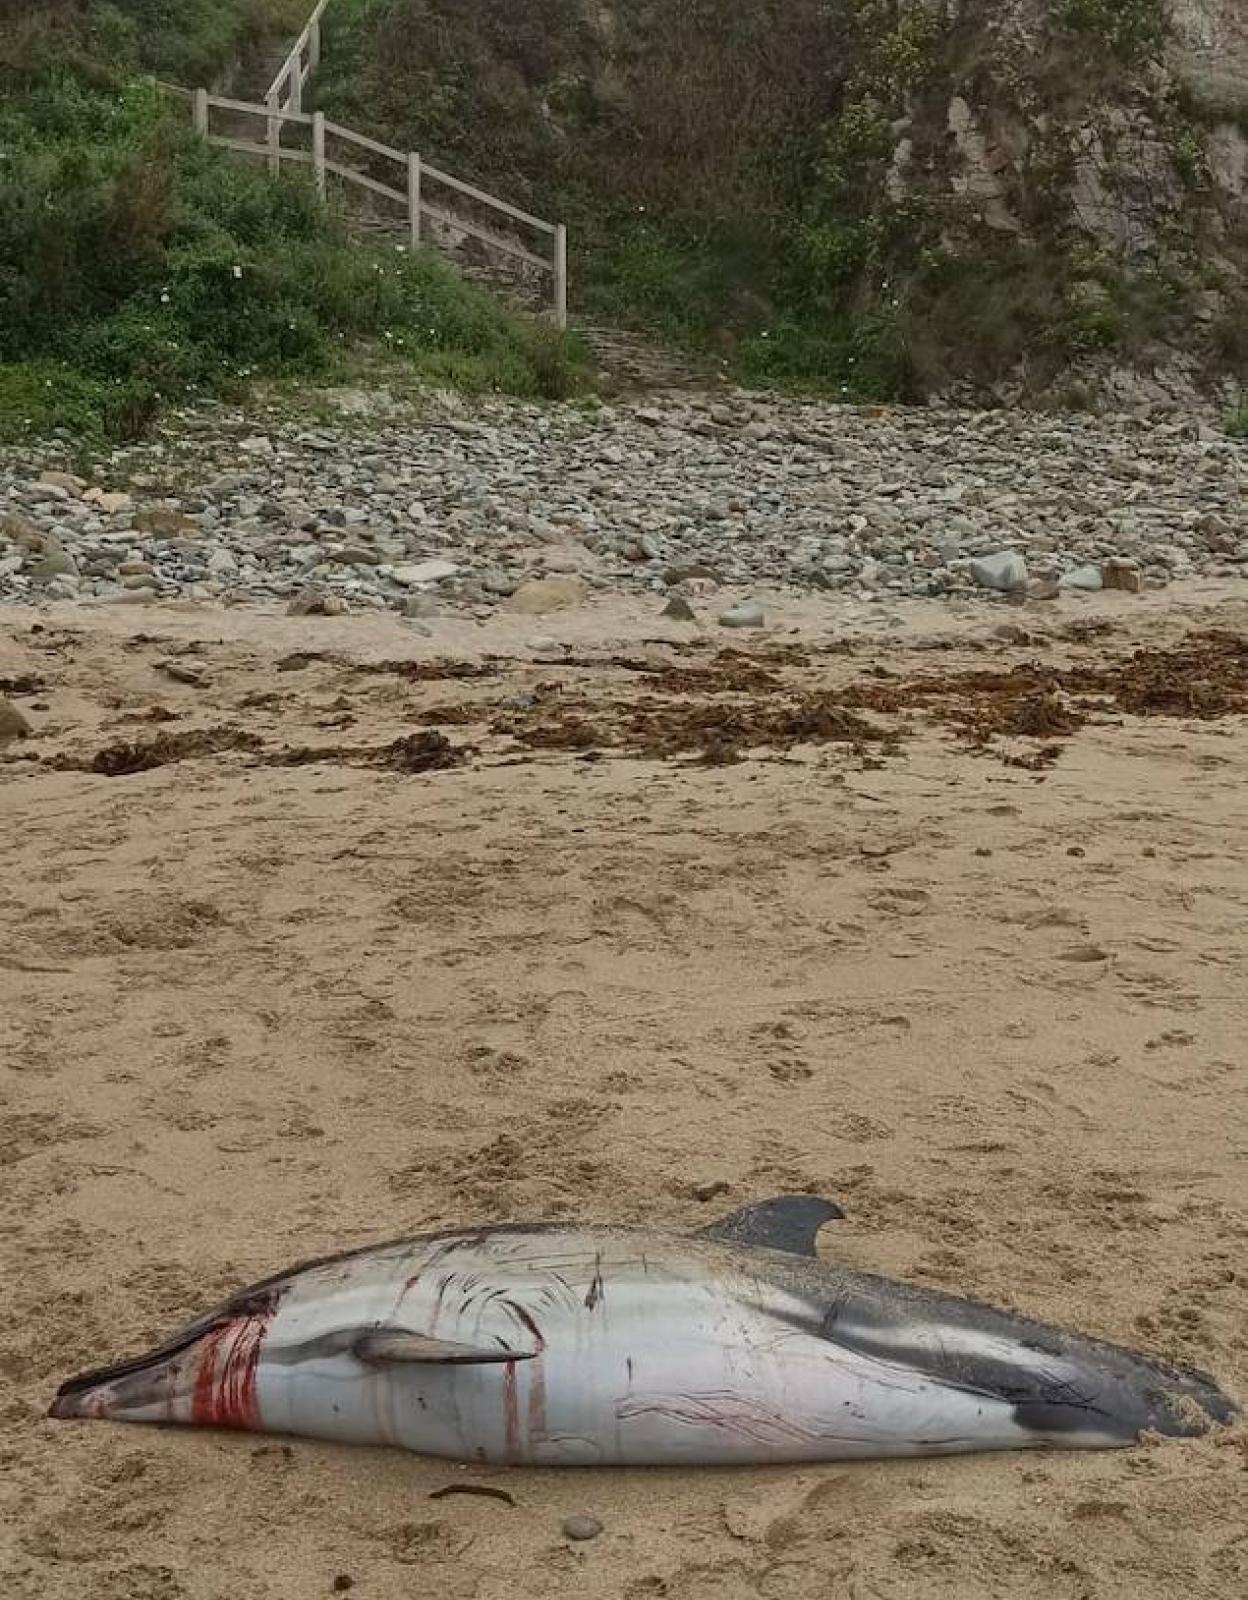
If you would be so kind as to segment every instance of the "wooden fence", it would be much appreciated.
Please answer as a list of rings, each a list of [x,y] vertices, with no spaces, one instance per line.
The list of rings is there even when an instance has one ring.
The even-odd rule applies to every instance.
[[[317,191],[324,199],[330,175],[401,208],[408,246],[414,250],[426,240],[426,223],[439,224],[449,237],[472,238],[499,255],[527,266],[550,280],[554,319],[561,329],[567,326],[567,231],[565,225],[550,223],[460,180],[422,160],[418,153],[404,152],[303,109],[303,94],[321,58],[321,19],[329,0],[319,1],[260,104],[212,94],[207,89],[173,91],[192,102],[195,132],[213,145],[266,159],[270,172],[277,176],[285,162],[310,168]],[[427,199],[429,186],[450,191],[495,218],[503,218],[539,237],[548,253],[541,252],[451,209],[453,199],[436,206]],[[213,111],[226,113],[234,125],[254,123],[261,138],[240,137],[237,130],[228,134],[213,126]],[[338,154],[345,145],[351,159],[331,159],[326,148],[330,140]],[[393,181],[386,182],[365,168],[379,166]],[[293,142],[283,138],[287,130],[296,130]]]
[[[288,111],[301,112],[303,91],[319,65],[321,50],[321,18],[330,0],[318,0],[309,20],[295,42],[265,95],[265,103],[277,112]]]

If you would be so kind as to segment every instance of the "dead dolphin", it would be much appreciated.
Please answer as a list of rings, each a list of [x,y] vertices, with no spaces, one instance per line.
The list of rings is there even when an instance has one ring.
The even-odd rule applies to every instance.
[[[1234,1408],[1210,1378],[962,1299],[823,1263],[815,1258],[815,1234],[840,1208],[813,1196],[786,1196],[746,1208],[691,1236],[633,1228],[538,1225],[471,1228],[406,1239],[311,1262],[245,1290],[144,1356],[68,1380],[50,1408],[54,1417],[201,1424],[401,1447],[438,1456],[499,1463],[582,1464],[764,1463],[1053,1446],[1095,1448],[1129,1445],[1144,1430],[1189,1437],[1233,1418]]]

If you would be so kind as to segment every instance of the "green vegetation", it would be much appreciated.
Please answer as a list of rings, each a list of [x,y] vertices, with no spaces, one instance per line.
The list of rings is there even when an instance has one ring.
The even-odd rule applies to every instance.
[[[0,79],[0,439],[62,427],[78,437],[138,432],[164,401],[203,392],[230,394],[255,375],[332,374],[350,347],[365,342],[422,375],[462,387],[536,395],[565,395],[578,380],[571,344],[551,331],[514,317],[435,258],[361,248],[320,204],[306,181],[278,179],[201,144],[140,65],[152,65],[195,82],[264,22],[260,7],[217,0],[140,0],[132,4],[40,7],[5,34]]]
[[[1035,0],[1051,24],[1036,41],[996,26],[997,0],[612,0],[332,0],[315,94],[326,112],[571,228],[573,307],[587,320],[638,326],[721,363],[740,380],[860,398],[916,398],[956,378],[990,386],[1009,375],[1043,389],[1073,362],[1102,355],[1129,362],[1158,339],[1185,340],[1216,371],[1244,369],[1243,240],[1217,212],[1205,129],[1180,90],[1161,86],[1147,64],[1165,43],[1165,0]],[[202,83],[271,29],[288,38],[305,18],[310,0],[0,0],[0,364],[0,431],[28,425],[133,429],[167,396],[227,391],[253,374],[332,373],[352,344],[399,354],[411,370],[470,387],[560,395],[578,382],[574,345],[502,312],[435,264],[359,250],[303,189],[198,148],[143,75]],[[1071,194],[1082,183],[1088,205],[1129,219],[1091,234],[1075,215]],[[1198,294],[1216,289],[1229,309],[1212,323],[1192,318]],[[973,126],[950,131],[954,96],[972,108]]]
[[[127,78],[148,73],[187,85],[206,83],[229,62],[243,55],[266,34],[295,35],[311,7],[303,0],[0,0],[0,88],[12,93],[56,74],[68,74],[97,87],[115,88]]]
[[[1152,340],[1183,328],[1210,253],[1197,221],[1210,187],[1203,134],[1173,93],[1157,91],[1144,67],[1165,41],[1165,0],[1051,0],[1043,47],[997,25],[997,0],[692,0],[525,0],[333,0],[318,94],[325,110],[571,226],[574,304],[587,318],[638,325],[691,350],[716,353],[741,380],[862,398],[918,397],[955,377],[990,384],[1025,365],[1030,383],[1043,387],[1072,361],[1104,351],[1128,361]],[[1154,204],[1130,150],[1115,165],[1118,130],[1146,114],[1184,190],[1178,223],[1150,253],[1092,249],[1070,203],[1088,127],[1104,135],[1106,184],[1125,212]],[[986,148],[1008,150],[1007,191],[994,219],[966,183],[948,117],[955,94],[977,109]]]
[[[1248,397],[1243,397],[1229,412],[1226,421],[1227,430],[1233,437],[1248,440]]]
[[[1164,0],[1065,0],[1061,18],[1069,29],[1094,42],[1123,64],[1137,64],[1159,49],[1166,36],[1167,23]]]

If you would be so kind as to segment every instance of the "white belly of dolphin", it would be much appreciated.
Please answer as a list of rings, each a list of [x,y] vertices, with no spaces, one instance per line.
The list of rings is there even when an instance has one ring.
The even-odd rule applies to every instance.
[[[262,1360],[257,1381],[259,1420],[265,1430],[396,1445],[418,1452],[469,1460],[547,1464],[618,1464],[818,1460],[836,1456],[910,1454],[1016,1446],[1029,1442],[1006,1402],[944,1389],[907,1369],[838,1349],[693,1285],[669,1285],[648,1293],[616,1283],[593,1314],[544,1315],[541,1347],[532,1358],[487,1365],[401,1364],[369,1370],[347,1352],[282,1365]],[[446,1338],[467,1344],[482,1336],[471,1312],[438,1329]],[[304,1342],[310,1327],[286,1328],[280,1312],[269,1334],[270,1345]]]
[[[627,1235],[603,1251],[570,1253],[558,1237],[492,1241],[484,1261],[473,1244],[397,1261],[388,1279],[350,1285],[328,1300],[320,1293],[287,1296],[269,1329],[256,1385],[259,1416],[265,1429],[398,1445],[411,1450],[461,1459],[549,1464],[787,1461],[1017,1447],[1040,1442],[1017,1425],[1006,1401],[949,1388],[897,1361],[862,1355],[791,1326],[804,1307],[771,1283],[733,1273],[700,1280],[678,1252],[639,1253]],[[465,1349],[497,1345],[525,1351],[528,1358],[491,1364],[389,1363],[367,1368],[348,1352],[307,1355],[283,1365],[280,1351],[311,1352],[341,1325],[419,1327]]]
[[[243,1291],[145,1357],[68,1381],[53,1404],[53,1415],[196,1423],[399,1447],[454,1459],[554,1465],[784,1462],[1064,1445],[1092,1447],[1128,1444],[1145,1428],[1183,1437],[1233,1417],[1234,1409],[1209,1378],[967,1301],[822,1264],[814,1258],[814,1230],[835,1208],[809,1197],[787,1197],[746,1210],[692,1238],[621,1229],[542,1227],[483,1229],[413,1239],[307,1265]]]

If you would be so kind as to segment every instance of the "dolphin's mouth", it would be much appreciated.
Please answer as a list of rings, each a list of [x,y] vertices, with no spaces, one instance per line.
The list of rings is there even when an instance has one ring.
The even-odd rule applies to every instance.
[[[170,1341],[158,1349],[143,1356],[132,1358],[104,1367],[88,1370],[70,1377],[60,1385],[48,1412],[49,1417],[60,1419],[99,1415],[98,1404],[107,1392],[118,1392],[126,1386],[135,1388],[127,1381],[164,1370],[169,1362],[195,1345],[203,1335],[199,1329],[188,1329],[185,1334]]]
[[[157,1349],[145,1355],[75,1375],[61,1384],[47,1414],[54,1419],[94,1418],[146,1422],[189,1422],[239,1428],[255,1427],[258,1418],[256,1378],[260,1352],[275,1306],[276,1296],[255,1297],[232,1312],[212,1313],[186,1326]]]

